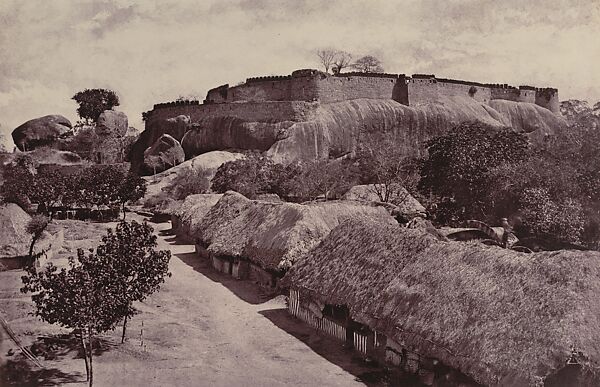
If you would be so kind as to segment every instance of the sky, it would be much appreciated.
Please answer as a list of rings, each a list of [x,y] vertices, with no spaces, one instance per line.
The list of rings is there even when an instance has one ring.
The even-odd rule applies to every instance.
[[[26,120],[49,114],[62,114],[75,123],[77,104],[70,98],[78,91],[88,88],[108,88],[116,91],[131,126],[143,129],[141,113],[152,109],[153,104],[185,97],[204,99],[208,89],[227,83],[233,85],[253,76],[290,74],[295,69],[320,67],[314,51],[324,48],[344,50],[358,57],[371,54],[381,59],[387,73],[432,73],[442,77],[494,83],[558,87],[560,99],[584,99],[594,103],[600,99],[600,0],[364,0],[291,0],[287,1],[247,0],[158,1],[106,0],[0,0],[0,132],[12,150],[11,131]]]

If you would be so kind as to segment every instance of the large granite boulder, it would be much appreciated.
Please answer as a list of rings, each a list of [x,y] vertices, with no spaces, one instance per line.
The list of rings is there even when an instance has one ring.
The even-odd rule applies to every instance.
[[[138,137],[132,146],[128,157],[131,162],[134,169],[137,170],[143,165],[144,152],[156,142],[163,134],[167,134],[180,142],[186,132],[190,127],[190,117],[185,115],[180,115],[164,119],[156,119],[146,122],[146,128]]]
[[[179,142],[174,138],[167,134],[163,134],[153,145],[144,152],[143,172],[147,174],[153,174],[161,172],[173,167],[181,163],[185,160],[185,153]]]
[[[128,129],[128,119],[125,113],[117,111],[111,110],[106,110],[100,114],[97,122],[96,129],[96,133],[100,136],[111,136],[122,137],[127,133]]]
[[[43,146],[52,146],[62,136],[71,131],[72,127],[71,122],[63,116],[59,115],[49,115],[30,120],[24,123],[13,130],[12,135],[13,140],[20,151],[28,151]]]

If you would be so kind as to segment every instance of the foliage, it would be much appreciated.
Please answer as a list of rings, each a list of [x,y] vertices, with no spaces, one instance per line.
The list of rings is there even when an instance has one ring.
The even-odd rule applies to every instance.
[[[189,168],[179,172],[175,178],[169,184],[164,190],[168,192],[173,199],[178,200],[185,199],[187,196],[195,194],[203,194],[208,192],[210,188],[210,181],[209,179],[210,175],[207,170],[202,169],[198,170],[193,168]]]
[[[317,160],[317,161],[301,164],[300,173],[288,182],[288,186],[291,187],[292,194],[305,200],[314,200],[320,197],[324,198],[325,200],[338,198],[350,188],[357,180],[347,162],[341,161]]]
[[[135,312],[133,301],[143,301],[146,297],[159,289],[164,280],[165,276],[170,276],[168,265],[170,258],[170,251],[166,250],[157,251],[156,237],[153,233],[153,229],[146,223],[140,224],[135,221],[127,222],[122,221],[118,224],[114,232],[110,228],[102,239],[102,244],[97,248],[96,253],[97,264],[111,268],[116,282],[121,290],[117,296],[118,305],[122,309],[120,313],[124,320],[122,341],[124,341],[127,320],[131,318]]]
[[[96,255],[90,253],[87,257],[80,248],[76,261],[73,257],[69,258],[69,267],[60,270],[51,263],[42,271],[38,272],[32,268],[28,269],[27,276],[22,277],[23,285],[22,292],[30,292],[35,306],[35,314],[46,322],[68,328],[75,329],[80,335],[88,379],[90,387],[93,382],[92,351],[93,337],[97,334],[113,329],[121,318],[120,313],[122,309],[117,306],[120,288],[115,286],[115,280],[109,267],[98,265]]]
[[[35,243],[40,239],[47,227],[49,223],[50,219],[43,215],[35,215],[28,223],[26,227],[26,231],[32,236],[32,241],[30,245],[29,254],[29,264],[33,264],[33,254]]]
[[[115,106],[119,106],[119,99],[114,91],[106,89],[86,89],[77,93],[71,98],[79,104],[77,112],[81,118],[92,122],[96,122],[103,111],[112,109]]]
[[[369,73],[383,73],[384,69],[381,61],[377,58],[371,55],[367,55],[360,58],[355,61],[351,66],[358,71]]]
[[[356,158],[361,175],[362,184],[372,184],[374,193],[378,196],[380,201],[401,205],[411,194],[416,192],[416,187],[419,179],[418,168],[418,162],[400,149],[392,133],[369,133],[364,135],[359,139]]]
[[[3,173],[3,183],[0,187],[0,196],[2,197],[2,201],[14,203],[26,210],[30,207],[31,203],[28,195],[34,182],[34,175],[26,163],[20,163],[18,159],[17,162],[4,166]]]
[[[82,346],[85,357],[86,369],[90,386],[93,380],[92,353],[93,335],[114,329],[119,320],[130,318],[134,312],[132,302],[142,300],[150,294],[158,290],[168,272],[169,251],[156,251],[156,238],[150,225],[134,222],[120,222],[114,232],[109,229],[101,244],[87,255],[79,248],[77,258],[69,257],[69,267],[60,270],[51,263],[42,271],[38,272],[33,268],[29,268],[26,276],[22,277],[23,285],[22,292],[31,292],[36,315],[46,322],[77,330],[81,337]]]
[[[140,199],[145,195],[147,188],[147,184],[145,180],[138,175],[130,172],[124,176],[119,185],[116,198],[120,204],[125,219],[126,209],[125,205],[136,201]]]
[[[274,163],[270,158],[259,153],[250,153],[244,158],[225,163],[218,168],[212,180],[212,190],[218,193],[223,193],[229,190],[235,191],[249,198],[253,199],[259,194],[270,192],[274,169]]]
[[[479,122],[467,122],[459,125],[446,134],[435,138],[427,143],[429,157],[424,162],[420,170],[421,178],[419,182],[419,189],[426,195],[436,195],[445,199],[438,204],[439,212],[438,221],[445,223],[455,223],[471,218],[487,220],[488,214],[490,209],[487,192],[489,174],[492,169],[507,164],[515,164],[528,158],[528,142],[525,136],[507,129],[503,130],[495,130]]]

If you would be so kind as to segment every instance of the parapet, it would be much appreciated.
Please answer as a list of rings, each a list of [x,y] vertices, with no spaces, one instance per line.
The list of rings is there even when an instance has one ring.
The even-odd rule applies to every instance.
[[[399,77],[403,77],[406,75],[404,74],[398,74],[384,73],[362,72],[347,72],[345,73],[338,73],[333,75],[336,77],[348,77],[357,76],[364,77],[381,78],[385,78],[398,79]]]
[[[178,101],[174,101],[163,103],[155,104],[153,108],[154,109],[158,109],[171,107],[178,106],[199,105],[199,101],[197,100],[176,100]]]

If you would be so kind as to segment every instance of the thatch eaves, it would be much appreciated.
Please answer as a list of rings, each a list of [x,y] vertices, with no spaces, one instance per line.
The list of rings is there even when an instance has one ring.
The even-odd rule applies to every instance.
[[[586,367],[598,370],[600,358],[600,252],[565,251],[528,254],[473,243],[445,242],[423,232],[375,222],[350,220],[333,230],[321,244],[310,252],[310,259],[300,260],[288,274],[288,282],[327,303],[347,305],[354,319],[370,326],[420,354],[436,358],[470,376],[481,384],[492,385],[505,378],[532,384],[564,367],[574,348],[583,354],[578,361]]]
[[[349,201],[334,201],[303,204],[267,202],[250,200],[235,192],[227,192],[207,214],[199,225],[196,236],[199,242],[208,247],[208,251],[216,255],[245,258],[268,270],[286,269],[307,252],[314,247],[335,227],[346,219],[360,217],[375,218],[393,225],[396,221],[382,208]]]

